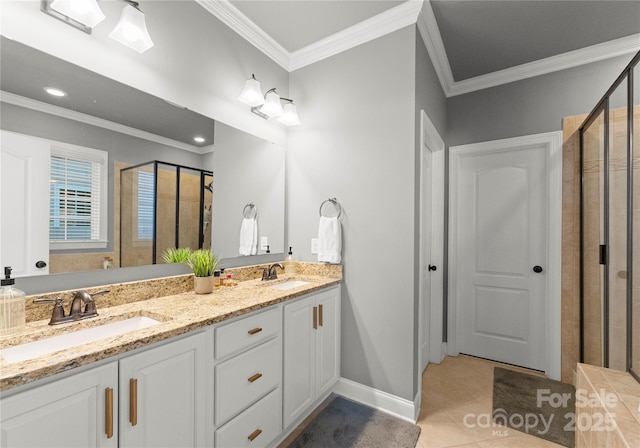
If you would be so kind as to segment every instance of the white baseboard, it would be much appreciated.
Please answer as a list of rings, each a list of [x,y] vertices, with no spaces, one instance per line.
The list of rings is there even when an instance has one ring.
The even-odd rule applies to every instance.
[[[417,420],[416,411],[416,403],[361,384],[344,378],[340,378],[333,388],[333,392],[336,394],[376,409],[389,414],[406,421],[413,423]]]

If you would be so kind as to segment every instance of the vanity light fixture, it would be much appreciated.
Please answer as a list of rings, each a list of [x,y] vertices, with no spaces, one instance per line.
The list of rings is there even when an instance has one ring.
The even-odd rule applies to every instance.
[[[98,5],[97,0],[41,0],[41,11],[91,35],[93,28],[105,19],[105,15]],[[144,13],[140,10],[138,2],[131,0],[121,0],[127,4],[124,8],[120,19],[116,27],[108,36],[113,39],[141,53],[146,51],[154,45],[147,30]]]
[[[91,34],[92,28],[94,27],[105,19],[105,15],[97,4],[97,0],[41,0],[41,10],[46,13],[86,33]]]
[[[246,82],[243,90],[238,98],[242,102],[250,106],[253,113],[265,119],[272,118],[278,118],[278,121],[288,126],[299,125],[300,121],[298,116],[296,107],[291,99],[280,97],[275,88],[269,89],[263,97],[260,86],[260,82],[256,80],[255,75],[252,75]],[[281,101],[287,102],[283,108]]]
[[[113,39],[141,53],[143,53],[154,45],[148,32],[146,26],[145,17],[144,13],[140,10],[137,2],[130,0],[122,0],[128,3],[123,10],[120,20],[115,29],[108,35]]]

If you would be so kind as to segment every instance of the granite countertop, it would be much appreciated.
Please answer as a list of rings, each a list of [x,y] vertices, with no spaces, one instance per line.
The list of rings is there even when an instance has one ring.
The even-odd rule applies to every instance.
[[[0,338],[0,349],[103,324],[138,316],[146,316],[162,322],[157,325],[60,351],[26,361],[10,363],[0,356],[0,392],[81,366],[121,354],[160,341],[214,324],[304,295],[340,283],[340,278],[309,275],[283,276],[273,281],[248,280],[239,282],[236,286],[216,288],[211,294],[197,295],[192,292],[187,292],[104,308],[98,307],[98,317],[54,326],[48,326],[48,319],[28,323],[25,329],[19,333]],[[310,283],[288,290],[276,290],[267,286],[296,278]]]

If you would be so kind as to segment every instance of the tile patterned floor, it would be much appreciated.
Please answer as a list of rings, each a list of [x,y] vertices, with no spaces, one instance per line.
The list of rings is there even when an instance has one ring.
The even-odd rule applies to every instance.
[[[492,427],[490,418],[492,410],[493,378],[493,370],[495,366],[537,374],[541,373],[463,355],[455,357],[446,357],[441,364],[429,364],[423,375],[421,412],[417,423],[422,429],[416,448],[554,448],[563,446],[505,427]]]

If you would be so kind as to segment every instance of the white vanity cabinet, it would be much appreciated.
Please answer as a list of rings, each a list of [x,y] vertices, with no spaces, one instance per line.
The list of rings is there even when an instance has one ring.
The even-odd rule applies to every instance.
[[[202,391],[206,389],[206,350],[207,332],[201,332],[120,359],[116,361],[29,389],[2,399],[0,403],[0,447],[124,447],[193,447],[205,445],[206,398]]]
[[[42,385],[2,399],[0,405],[0,444],[3,448],[12,447],[48,447],[80,448],[91,447],[118,447],[117,419],[118,401],[118,362],[111,363]]]
[[[203,392],[206,388],[206,339],[211,333],[201,332],[149,350],[121,359],[119,363],[119,381],[120,403],[119,428],[121,447],[189,447],[204,446],[206,433],[206,396]]]
[[[284,427],[287,427],[303,414],[320,398],[328,394],[340,376],[340,290],[338,285],[310,295],[284,306]]]
[[[214,338],[216,363],[214,369],[215,386],[214,391],[215,422],[217,428],[215,432],[215,448],[256,447],[267,447],[282,431],[282,307],[278,305],[257,313],[217,327]]]

